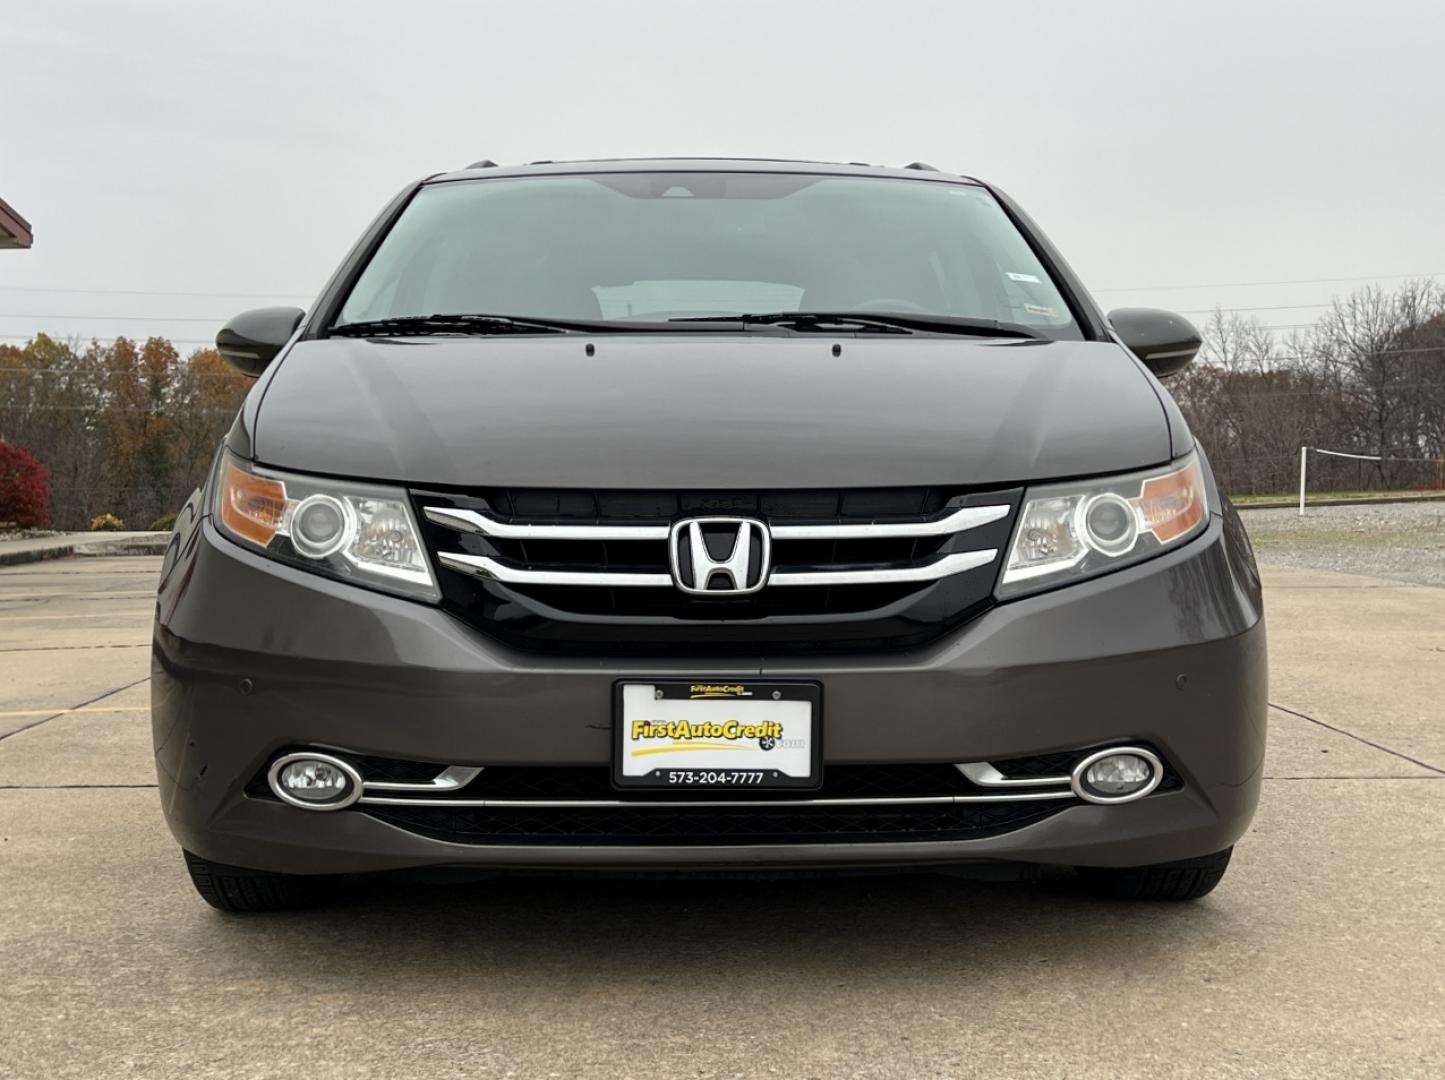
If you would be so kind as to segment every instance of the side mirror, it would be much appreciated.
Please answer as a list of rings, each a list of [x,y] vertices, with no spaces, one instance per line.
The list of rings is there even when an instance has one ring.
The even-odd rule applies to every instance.
[[[1110,312],[1108,320],[1123,343],[1159,378],[1166,378],[1179,372],[1195,358],[1202,344],[1199,332],[1186,318],[1168,311],[1146,308],[1125,308]]]
[[[246,311],[232,318],[218,333],[215,340],[217,349],[230,364],[244,374],[253,378],[259,376],[293,335],[305,314],[301,309],[292,307],[270,307]]]

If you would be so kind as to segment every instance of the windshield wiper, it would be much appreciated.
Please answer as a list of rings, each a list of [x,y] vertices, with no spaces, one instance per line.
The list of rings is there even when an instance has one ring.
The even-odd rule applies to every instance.
[[[804,331],[858,330],[888,333],[936,332],[971,336],[1040,339],[1041,335],[1020,324],[983,319],[941,315],[885,312],[774,312],[672,318],[669,322],[692,323],[732,323],[744,325],[775,326]]]
[[[469,335],[520,333],[555,333],[588,332],[611,329],[605,325],[581,321],[488,314],[435,314],[424,316],[404,316],[339,324],[330,328],[329,334],[333,336],[393,336],[458,334]]]

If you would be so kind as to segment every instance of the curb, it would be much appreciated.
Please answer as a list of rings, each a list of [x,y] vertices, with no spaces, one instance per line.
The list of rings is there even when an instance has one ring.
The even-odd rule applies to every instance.
[[[158,539],[150,538],[122,541],[115,541],[76,545],[73,553],[80,557],[149,556],[159,556],[164,555],[169,544],[169,533]]]
[[[0,550],[0,566],[15,566],[44,561],[75,557],[163,556],[169,546],[170,534],[154,534],[121,539],[69,540],[65,542],[13,551]]]
[[[1421,503],[1429,503],[1445,501],[1445,494],[1401,497],[1372,497],[1348,499],[1323,499],[1313,502],[1306,501],[1306,509],[1338,506],[1387,505]],[[1283,501],[1257,502],[1241,505],[1235,503],[1235,509],[1240,512],[1268,509],[1298,509],[1298,499]]]
[[[75,553],[74,547],[69,545],[55,547],[41,548],[22,551],[8,552],[0,551],[0,566],[12,566],[48,560],[70,557]]]

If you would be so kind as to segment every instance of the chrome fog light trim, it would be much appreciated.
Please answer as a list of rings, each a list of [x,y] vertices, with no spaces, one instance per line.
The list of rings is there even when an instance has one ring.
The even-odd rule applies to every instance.
[[[469,784],[483,772],[483,767],[448,766],[435,777],[429,780],[398,781],[366,780],[363,784],[364,791],[440,792],[457,790]]]
[[[349,806],[360,798],[363,790],[363,781],[357,770],[350,764],[342,759],[325,753],[304,751],[286,754],[274,761],[267,772],[268,784],[272,792],[280,799],[290,805],[312,811],[335,811]],[[320,799],[309,799],[295,794],[283,783],[283,774],[289,766],[307,763],[313,763],[338,771],[346,782],[345,788],[335,797]]]
[[[1070,783],[1070,776],[1064,775],[1037,777],[1011,778],[1003,774],[989,762],[955,763],[956,769],[973,784],[983,787],[1029,787],[1066,785]]]
[[[1163,780],[1163,763],[1158,756],[1151,751],[1140,747],[1124,746],[1106,748],[1087,755],[1075,765],[1070,778],[1070,784],[1073,791],[1079,798],[1095,804],[1110,805],[1135,801],[1152,793]],[[1092,766],[1110,757],[1133,757],[1142,760],[1149,768],[1149,776],[1138,789],[1118,794],[1106,794],[1097,791],[1090,786],[1087,775]]]

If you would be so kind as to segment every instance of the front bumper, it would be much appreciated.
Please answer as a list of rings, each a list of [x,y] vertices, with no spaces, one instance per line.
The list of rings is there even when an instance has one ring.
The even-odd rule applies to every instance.
[[[428,866],[631,869],[790,868],[932,865],[986,861],[1128,866],[1196,856],[1227,848],[1245,831],[1258,798],[1265,740],[1266,655],[1257,576],[1237,523],[1217,516],[1203,535],[1173,553],[1092,581],[998,606],[939,642],[907,652],[756,659],[557,657],[512,651],[436,609],[292,570],[241,550],[203,519],[176,534],[163,571],[153,649],[153,726],[162,804],[181,845],[214,862],[293,873],[356,872]],[[815,678],[824,685],[823,748],[827,765],[997,760],[1126,742],[1149,743],[1176,769],[1183,785],[1124,806],[1074,804],[1039,821],[978,839],[720,845],[474,845],[422,835],[372,817],[361,807],[320,814],[245,793],[246,785],[279,751],[302,744],[373,756],[468,765],[609,765],[612,685],[620,677]]]

